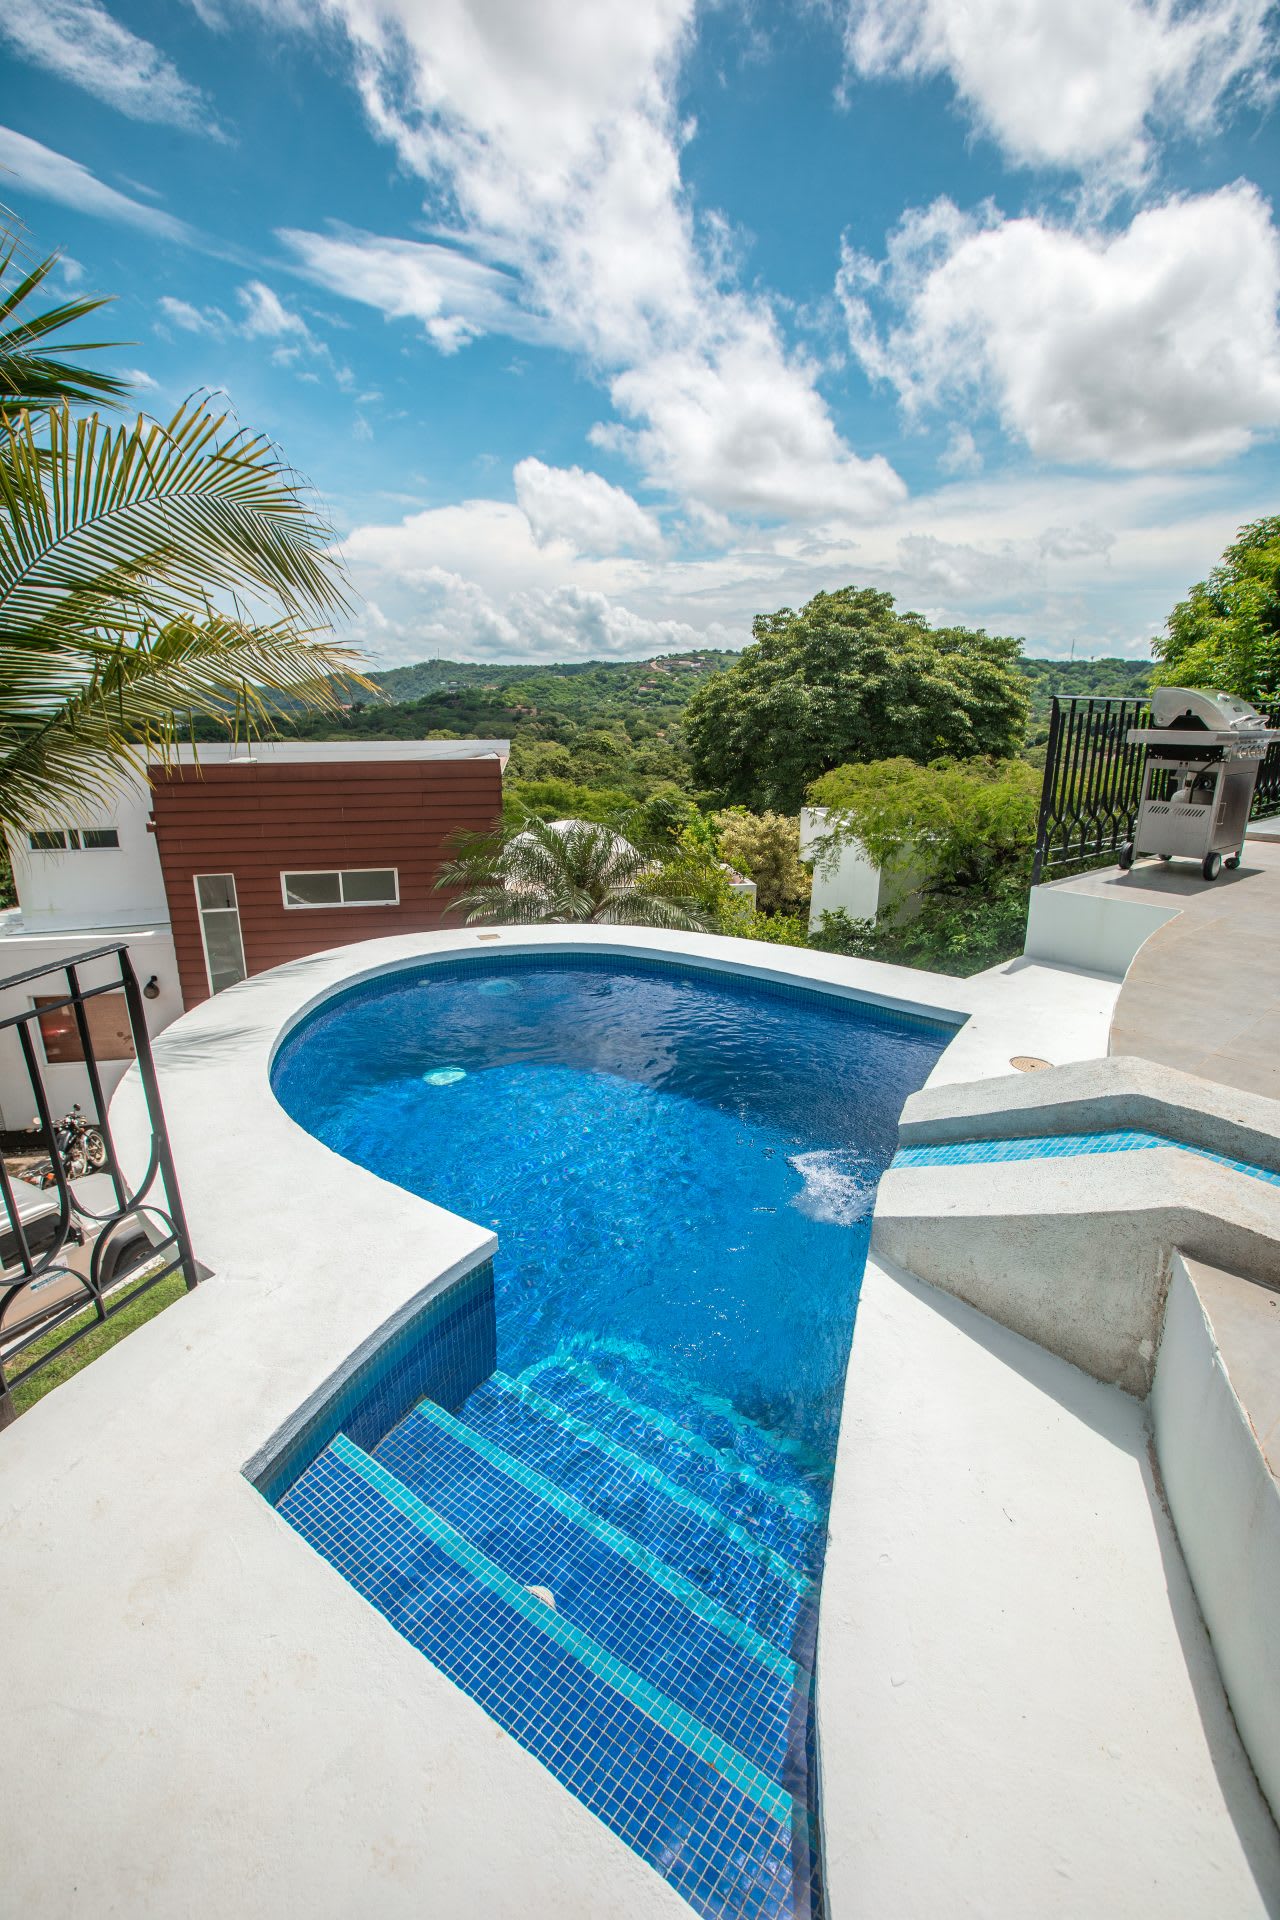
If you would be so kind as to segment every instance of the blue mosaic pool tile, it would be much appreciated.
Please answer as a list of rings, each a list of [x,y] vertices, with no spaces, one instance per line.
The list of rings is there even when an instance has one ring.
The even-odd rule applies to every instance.
[[[692,1381],[685,1372],[666,1366],[650,1348],[633,1341],[593,1334],[581,1347],[568,1346],[525,1369],[521,1377],[536,1387],[539,1368],[571,1359],[590,1366],[613,1385],[622,1385],[656,1419],[666,1420],[710,1445],[736,1471],[757,1475],[776,1489],[791,1510],[825,1514],[829,1506],[832,1471],[830,1459],[800,1438],[767,1425],[767,1409],[755,1420],[725,1397]],[[790,1489],[801,1497],[793,1502]]]
[[[487,1260],[433,1296],[388,1337],[376,1336],[378,1343],[366,1358],[327,1383],[313,1396],[314,1412],[303,1409],[300,1419],[279,1443],[271,1443],[245,1471],[266,1498],[276,1505],[296,1478],[340,1431],[369,1450],[425,1395],[447,1407],[459,1406],[470,1391],[491,1373],[496,1363],[493,1262]]]
[[[901,1168],[1013,1162],[1050,1158],[1066,1158],[1169,1148],[1192,1155],[1275,1186],[1280,1184],[1280,1173],[1152,1132],[1134,1129],[1112,1129],[1098,1132],[934,1143],[899,1148],[891,1167]]]
[[[295,1483],[279,1510],[403,1635],[470,1695],[708,1920],[781,1920],[794,1913],[794,1812],[788,1794],[765,1781],[757,1769],[598,1647],[589,1637],[533,1599],[377,1464],[340,1436]]]
[[[378,1448],[376,1458],[522,1586],[549,1589],[558,1611],[780,1781],[785,1766],[796,1690],[794,1668],[759,1642],[763,1660],[717,1618],[698,1592],[616,1531],[608,1528],[556,1488],[487,1444],[473,1430],[429,1405],[402,1422]]]
[[[546,948],[522,953],[508,950],[423,961],[395,972],[394,979],[385,974],[343,990],[343,1004],[348,1009],[364,998],[385,996],[391,988],[413,991],[430,979],[485,978],[535,972],[677,975],[710,982],[729,992],[846,1012],[851,1019],[901,1031],[916,1031],[948,1043],[969,1016],[860,998],[836,985],[812,986],[761,975],[746,975],[676,957],[667,958],[602,951],[567,953]],[[291,1042],[332,1012],[332,1003],[326,1000],[310,1012],[288,1034]]]
[[[685,1421],[642,1403],[587,1362],[572,1360],[547,1360],[525,1370],[519,1379],[596,1431],[635,1453],[658,1447],[662,1474],[675,1486],[701,1498],[754,1535],[761,1535],[796,1568],[814,1578],[820,1570],[825,1531],[824,1514],[812,1492],[791,1478],[783,1479],[787,1463],[780,1455],[769,1463],[776,1477],[767,1478],[752,1464],[723,1453],[688,1424],[696,1409],[685,1409]]]
[[[605,1448],[582,1437],[589,1430],[551,1402],[497,1375],[472,1393],[459,1411],[460,1418],[502,1449],[572,1491],[584,1507],[638,1541],[784,1654],[789,1654],[801,1602],[813,1583],[787,1563],[765,1533],[752,1537],[704,1503],[672,1486],[648,1460],[609,1442]]]

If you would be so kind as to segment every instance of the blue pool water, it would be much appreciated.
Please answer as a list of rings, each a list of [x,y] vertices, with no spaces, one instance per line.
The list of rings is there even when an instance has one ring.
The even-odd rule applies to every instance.
[[[492,1359],[443,1403],[421,1401],[371,1447],[347,1425],[283,1496],[281,1510],[387,1616],[705,1914],[733,1918],[808,1913],[814,1854],[808,1686],[830,1477],[847,1359],[878,1177],[892,1159],[902,1101],[925,1079],[952,1029],[823,995],[637,961],[491,956],[402,972],[330,1001],[283,1044],[272,1073],[276,1095],[294,1118],[336,1151],[407,1189],[495,1229]]]

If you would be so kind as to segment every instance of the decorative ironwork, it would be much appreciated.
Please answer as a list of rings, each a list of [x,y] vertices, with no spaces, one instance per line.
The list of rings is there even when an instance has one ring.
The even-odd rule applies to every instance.
[[[16,1418],[13,1390],[169,1276],[181,1270],[189,1290],[200,1280],[180,1195],[147,1027],[143,995],[125,945],[104,946],[0,981],[0,992],[46,984],[24,1009],[0,1019],[0,1032],[15,1031],[30,1086],[36,1123],[32,1138],[50,1154],[39,1203],[32,1191],[21,1206],[13,1175],[0,1159],[0,1428]],[[116,1203],[100,1211],[76,1195],[78,1180],[59,1149],[57,1123],[33,1027],[70,1010],[83,1058],[92,1109],[84,1118]],[[151,1144],[145,1172],[132,1188],[125,1179],[112,1136],[87,1006],[101,995],[122,993],[150,1126]],[[114,975],[94,986],[83,985],[80,971],[91,963],[115,960]],[[71,1249],[87,1248],[79,1265],[72,1265]]]
[[[1150,706],[1146,698],[1053,697],[1033,866],[1032,881],[1115,857],[1123,843],[1132,837],[1141,789],[1146,749],[1126,743],[1129,729],[1150,726]],[[1259,771],[1251,817],[1263,817],[1280,810],[1280,747],[1271,746]],[[1280,726],[1280,709],[1268,716],[1271,726]]]

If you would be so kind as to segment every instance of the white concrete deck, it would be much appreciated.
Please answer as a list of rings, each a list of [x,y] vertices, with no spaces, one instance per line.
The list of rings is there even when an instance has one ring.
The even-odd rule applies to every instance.
[[[466,933],[407,936],[310,957],[210,1000],[163,1034],[156,1052],[197,1251],[215,1277],[32,1410],[0,1443],[6,1523],[0,1613],[12,1649],[6,1695],[17,1765],[6,1787],[6,1883],[15,1912],[61,1916],[92,1896],[95,1914],[272,1916],[640,1916],[688,1913],[676,1895],[305,1548],[241,1476],[242,1466],[351,1353],[411,1300],[487,1254],[492,1236],[336,1157],[287,1119],[269,1091],[268,1066],[278,1035],[336,985],[433,954],[592,947],[668,956],[971,1016],[934,1075],[963,1081],[1005,1071],[1018,1051],[1063,1061],[1102,1053],[1117,985],[1066,969],[1014,964],[966,982],[748,942],[611,929],[551,928],[503,932],[501,944]],[[1259,1913],[1275,1887],[1275,1836],[1249,1783],[1170,1533],[1158,1524],[1144,1480],[1141,1410],[955,1302],[872,1275],[860,1320],[839,1469],[830,1604],[825,1599],[820,1688],[833,1916]],[[123,1143],[141,1144],[136,1084],[127,1080],[112,1110]]]
[[[864,1282],[850,1370],[821,1607],[819,1708],[830,1913],[935,1920],[1009,1915],[1025,1920],[1203,1920],[1280,1913],[1280,1840],[1241,1747],[1175,1535],[1152,1475],[1144,1408],[949,1296],[871,1262]]]

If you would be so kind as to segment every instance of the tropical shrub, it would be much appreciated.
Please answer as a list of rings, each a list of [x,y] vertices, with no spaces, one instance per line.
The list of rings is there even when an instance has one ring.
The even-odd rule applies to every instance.
[[[808,905],[813,877],[800,858],[799,819],[770,811],[757,815],[740,808],[717,813],[715,820],[721,855],[732,867],[756,883],[758,908],[762,914],[797,914]]]

